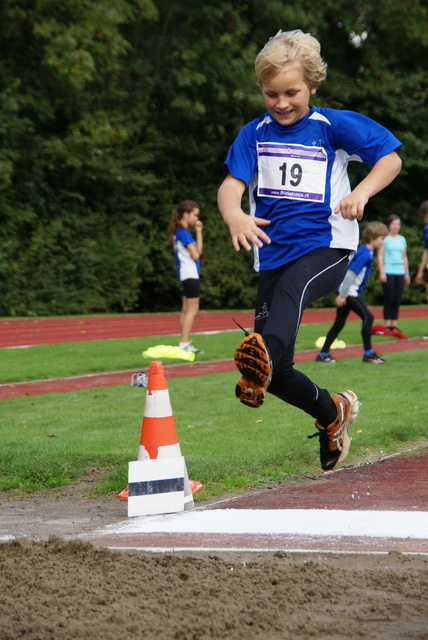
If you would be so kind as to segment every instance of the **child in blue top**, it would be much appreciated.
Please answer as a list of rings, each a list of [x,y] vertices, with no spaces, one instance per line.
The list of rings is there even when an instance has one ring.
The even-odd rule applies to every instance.
[[[202,351],[193,346],[189,338],[195,318],[199,310],[200,296],[200,258],[203,248],[203,224],[199,219],[200,208],[196,201],[186,200],[179,204],[177,208],[172,210],[170,221],[168,243],[174,247],[174,253],[179,279],[183,287],[182,306],[180,320],[180,338],[179,347],[186,351],[201,355]],[[188,228],[194,226],[196,235],[196,242]]]
[[[267,111],[243,127],[230,149],[225,162],[225,177],[218,194],[219,209],[230,230],[233,248],[250,250],[253,242],[256,269],[259,273],[254,332],[244,338],[235,352],[235,363],[242,376],[236,387],[236,395],[246,406],[257,407],[263,403],[266,391],[315,417],[320,439],[320,461],[325,471],[337,468],[345,459],[350,447],[348,428],[358,415],[359,401],[355,392],[346,391],[331,395],[293,367],[294,346],[303,311],[313,301],[336,290],[344,278],[350,256],[358,247],[358,226],[369,198],[387,186],[400,171],[401,161],[396,152],[401,143],[386,129],[372,120],[356,113],[311,106],[310,101],[326,74],[326,65],[320,57],[320,44],[310,35],[298,30],[278,34],[268,42],[257,57],[255,65],[257,79]],[[352,160],[365,162],[373,168],[352,191],[347,174],[347,164]],[[241,209],[245,188],[249,188],[250,216]]]
[[[350,311],[354,311],[362,319],[362,327],[361,331],[363,340],[364,348],[363,362],[379,364],[386,362],[373,350],[371,333],[374,317],[361,297],[362,292],[368,280],[374,262],[374,252],[382,246],[384,239],[388,234],[388,228],[382,222],[371,222],[365,228],[362,234],[363,245],[358,250],[351,261],[343,281],[339,288],[335,303],[337,308],[335,321],[327,335],[323,346],[315,361],[332,363],[336,360],[329,353],[330,347],[344,327]]]

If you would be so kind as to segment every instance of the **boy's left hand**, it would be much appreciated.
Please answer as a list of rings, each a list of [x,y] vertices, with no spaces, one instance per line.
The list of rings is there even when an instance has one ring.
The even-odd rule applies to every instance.
[[[342,199],[336,207],[334,211],[335,214],[341,214],[344,219],[355,220],[362,220],[365,206],[369,200],[367,196],[360,195],[354,191],[353,191]]]
[[[340,201],[334,211],[335,214],[341,213],[343,218],[351,220],[361,220],[363,216],[365,206],[371,197],[389,185],[398,174],[401,168],[401,160],[395,151],[393,151],[385,156],[381,157],[372,168],[368,175],[356,186],[354,190]]]

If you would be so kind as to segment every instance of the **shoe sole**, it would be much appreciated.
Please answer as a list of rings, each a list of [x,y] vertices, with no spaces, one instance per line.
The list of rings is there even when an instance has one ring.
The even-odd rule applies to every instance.
[[[235,394],[240,401],[247,406],[257,408],[263,404],[265,396],[265,391],[271,380],[271,364],[267,350],[260,334],[252,333],[245,337],[238,346],[235,352],[234,358],[235,364],[242,376],[236,385]]]
[[[346,398],[350,403],[348,415],[342,427],[342,449],[339,457],[333,466],[326,470],[326,472],[332,471],[338,468],[348,456],[351,444],[351,438],[348,431],[349,426],[357,420],[361,404],[358,399],[358,396],[353,391],[347,390],[349,391],[340,392],[333,395],[338,395]]]

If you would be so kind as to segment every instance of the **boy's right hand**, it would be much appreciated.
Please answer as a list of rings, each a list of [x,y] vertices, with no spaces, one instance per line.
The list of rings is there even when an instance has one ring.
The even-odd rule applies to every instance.
[[[240,251],[240,245],[247,251],[251,250],[250,242],[261,248],[264,244],[271,244],[269,236],[259,227],[269,225],[271,222],[262,218],[257,218],[244,213],[241,207],[242,197],[246,187],[245,183],[241,180],[234,177],[229,173],[224,180],[218,191],[218,202],[219,208],[224,220],[229,228],[233,245],[236,251]]]
[[[270,238],[260,227],[269,225],[271,221],[245,214],[242,210],[229,218],[224,218],[229,227],[233,245],[236,251],[240,251],[240,245],[247,251],[251,250],[251,245],[248,243],[251,242],[260,248],[265,244],[271,244]]]

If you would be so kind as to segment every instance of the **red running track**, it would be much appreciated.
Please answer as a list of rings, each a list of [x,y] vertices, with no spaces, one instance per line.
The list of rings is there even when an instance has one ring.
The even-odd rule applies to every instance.
[[[76,391],[91,388],[98,388],[131,383],[132,374],[139,372],[149,372],[149,367],[133,370],[129,370],[86,375],[16,383],[0,384],[0,401],[23,396],[34,396],[52,393],[60,393]],[[168,379],[179,377],[195,377],[209,374],[236,371],[233,359],[227,359],[204,362],[195,362],[188,364],[165,365],[165,372]],[[428,349],[428,341],[420,339],[410,339],[382,344],[382,354],[415,349]],[[361,345],[355,345],[340,351],[340,358],[361,357]],[[295,352],[295,363],[309,361],[315,359],[317,350]]]
[[[111,339],[147,337],[161,335],[177,335],[179,330],[179,313],[149,315],[143,314],[126,314],[111,316],[75,317],[67,317],[40,319],[12,319],[0,320],[0,347],[19,347],[43,344]],[[253,325],[253,311],[239,311],[237,312],[200,312],[196,318],[192,333],[197,333],[236,330],[234,319],[247,329],[251,329]],[[335,309],[309,309],[304,312],[302,324],[308,324],[334,321]],[[428,307],[401,307],[400,317],[407,318],[428,317]],[[376,320],[382,320],[382,309],[371,309]],[[349,320],[359,320],[358,316],[351,314]]]
[[[31,344],[41,344],[96,339],[105,339],[129,337],[128,332],[137,337],[156,335],[171,335],[178,324],[178,313],[152,316],[125,316],[111,316],[96,318],[69,318],[46,320],[22,320],[0,321],[0,334],[7,343],[22,338],[37,340]],[[0,384],[0,401],[25,395],[33,396],[51,393],[59,393],[124,384],[130,384],[132,375],[138,371],[148,371],[148,367],[135,370],[119,371],[17,383]],[[236,328],[233,318],[246,328],[251,328],[253,316],[251,312],[238,312],[236,313],[200,313],[194,332],[220,331]],[[233,359],[165,366],[167,378],[184,377],[192,377],[214,373],[222,373],[236,370]],[[428,340],[410,339],[382,343],[382,353],[407,350],[428,348]],[[334,309],[306,310],[303,319],[307,324],[334,320]],[[361,345],[347,347],[339,353],[341,358],[361,356]],[[296,352],[295,363],[309,361],[315,358],[316,350]],[[410,308],[403,311],[402,317],[419,317],[427,314],[427,308]],[[13,332],[9,334],[3,325],[9,326],[19,322],[20,327],[13,327]],[[54,326],[63,327],[57,334],[54,330]],[[128,323],[129,317],[133,321]],[[60,334],[64,339],[59,339]]]

